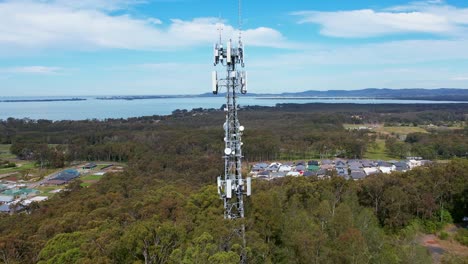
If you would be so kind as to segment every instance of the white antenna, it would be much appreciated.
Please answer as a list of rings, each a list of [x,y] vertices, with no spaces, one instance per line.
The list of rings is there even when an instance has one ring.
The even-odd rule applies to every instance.
[[[218,25],[217,23],[218,27],[217,29],[219,36],[219,43],[217,44],[222,44],[222,37],[223,25],[221,17],[221,14],[219,14],[218,21]]]
[[[239,43],[241,43],[242,33],[242,11],[241,6],[242,8],[241,1],[242,0],[238,0],[238,22],[239,38]]]

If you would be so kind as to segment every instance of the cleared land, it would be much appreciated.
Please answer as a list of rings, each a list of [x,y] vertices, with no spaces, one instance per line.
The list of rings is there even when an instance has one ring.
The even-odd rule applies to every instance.
[[[370,129],[370,131],[379,132],[377,133],[386,134],[393,134],[406,135],[410,133],[428,133],[426,129],[422,127],[408,126],[385,126],[382,124],[372,125],[374,124],[343,124],[344,129],[358,129],[362,127],[366,127]]]
[[[6,168],[0,169],[0,175],[2,174],[6,174],[15,172],[19,172],[27,170],[30,170],[35,168],[35,166],[34,162],[22,162],[15,164],[18,166],[10,168]]]
[[[41,186],[36,188],[37,190],[41,191],[40,195],[42,196],[46,196],[50,197],[54,195],[56,194],[50,192],[58,189],[62,189],[60,187],[54,186]]]
[[[87,187],[99,181],[103,176],[101,175],[88,175],[80,177],[80,179],[82,182],[80,185],[83,187]]]
[[[376,127],[374,131],[379,132],[385,134],[395,134],[406,135],[410,133],[428,133],[425,129],[420,127],[400,126],[390,126],[388,127],[382,126],[378,127]]]
[[[429,133],[426,129],[422,127],[406,126],[385,126],[382,124],[344,124],[343,127],[350,130],[363,128],[364,127],[368,128],[371,131],[381,135],[400,136],[405,136],[411,133]],[[379,160],[388,160],[395,159],[395,157],[389,156],[386,150],[385,140],[381,139],[376,139],[374,146],[370,146],[365,153],[364,157],[368,159]]]

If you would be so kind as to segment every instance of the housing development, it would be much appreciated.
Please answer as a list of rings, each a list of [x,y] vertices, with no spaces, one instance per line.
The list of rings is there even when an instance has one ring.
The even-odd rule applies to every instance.
[[[328,159],[291,162],[279,163],[281,162],[274,162],[269,164],[263,162],[254,164],[251,169],[250,174],[255,178],[265,180],[271,180],[288,176],[306,176],[304,177],[315,176],[321,179],[328,178],[334,175],[347,179],[359,180],[371,175],[382,173],[389,174],[393,172],[404,172],[420,166],[432,165],[432,161],[424,160],[420,157],[407,157],[407,159],[398,161],[396,160],[387,161],[362,159],[336,159],[332,160]]]

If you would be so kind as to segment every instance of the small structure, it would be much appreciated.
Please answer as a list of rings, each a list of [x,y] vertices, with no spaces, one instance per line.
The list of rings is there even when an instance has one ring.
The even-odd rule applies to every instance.
[[[424,158],[417,156],[409,156],[411,157],[406,157],[407,160],[421,160]]]
[[[317,165],[311,164],[307,166],[307,170],[312,172],[317,171],[321,168]]]
[[[67,183],[67,181],[63,180],[52,179],[47,181],[43,184],[48,185],[56,185],[54,186],[62,185]]]
[[[37,195],[39,192],[39,191],[35,189],[23,188],[15,188],[11,189],[8,189],[1,193],[6,196],[11,196],[15,198],[17,197],[21,198],[25,198]]]
[[[256,177],[260,179],[269,179],[270,177],[270,172],[265,170],[266,171],[259,172]]]
[[[366,177],[366,175],[364,171],[352,171],[350,177],[354,180],[358,180],[362,179]]]
[[[36,196],[34,197],[33,197],[29,199],[27,199],[21,202],[21,204],[26,206],[27,205],[31,204],[33,202],[41,202],[49,199],[48,198],[47,196]]]
[[[280,166],[278,170],[280,172],[288,172],[292,170],[292,167],[289,165],[284,164]]]
[[[344,177],[349,175],[348,170],[347,168],[336,168],[336,169],[338,176],[340,176]]]
[[[391,172],[396,170],[396,166],[387,162],[383,161],[379,161],[377,164],[379,169],[382,173],[390,174]]]
[[[407,163],[410,169],[412,169],[418,167],[422,165],[421,160],[419,160],[409,159]]]
[[[5,195],[0,195],[0,204],[5,203],[9,203],[13,201],[14,199],[14,197],[13,196]]]
[[[7,204],[3,204],[1,205],[0,206],[0,213],[11,213],[11,210],[9,205]]]
[[[297,172],[302,172],[306,171],[306,169],[305,165],[297,165],[295,169]]]
[[[4,205],[0,205],[0,213],[4,213],[11,214],[15,212],[18,212],[24,209],[24,207],[20,205],[6,204],[2,204]]]
[[[265,170],[272,172],[274,172],[278,171],[281,165],[281,163],[271,163]]]
[[[66,169],[66,170],[59,172],[56,176],[51,179],[56,180],[61,180],[67,182],[72,180],[80,176],[80,174],[77,170],[73,169]]]
[[[409,167],[407,163],[401,161],[399,162],[394,163],[395,167],[395,170],[401,172],[405,172],[409,170]]]
[[[364,160],[361,162],[362,166],[362,167],[367,168],[375,167],[376,166],[375,162],[368,160]]]
[[[363,170],[367,176],[380,173],[380,170],[378,168],[374,167],[367,167],[363,168]]]
[[[463,224],[465,228],[468,228],[468,216],[464,216],[462,219]]]
[[[254,164],[251,170],[251,172],[259,172],[265,170],[268,166],[268,164],[264,163],[256,163],[258,164]]]
[[[301,173],[296,171],[291,171],[287,173],[286,176],[291,176],[296,177],[301,176]]]
[[[93,163],[89,163],[85,164],[82,168],[82,169],[87,170],[93,169],[93,168],[97,167],[97,164]]]
[[[286,172],[281,172],[277,171],[279,172],[271,172],[270,174],[270,178],[272,179],[285,177],[286,176]]]
[[[316,172],[317,177],[322,178],[327,175],[327,170],[325,169],[321,169]]]

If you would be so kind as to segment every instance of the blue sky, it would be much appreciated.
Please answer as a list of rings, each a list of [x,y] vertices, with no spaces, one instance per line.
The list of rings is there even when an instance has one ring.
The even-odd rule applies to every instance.
[[[0,0],[0,96],[67,95],[182,94],[196,94],[210,91],[212,64],[212,44],[218,40],[217,29],[222,24],[224,40],[238,37],[238,1],[176,0],[35,0]],[[257,93],[274,93],[289,91],[377,88],[468,88],[468,2],[432,0],[424,1],[345,1],[341,0],[313,1],[262,1],[242,0],[243,35],[246,51],[246,69],[249,74],[249,91]]]

